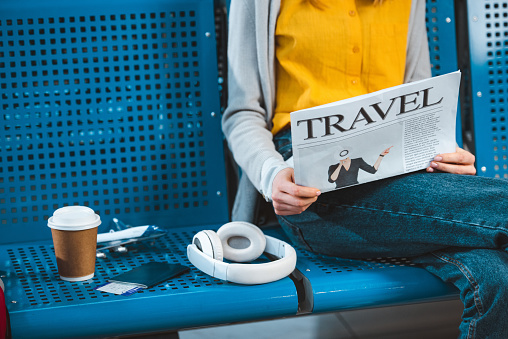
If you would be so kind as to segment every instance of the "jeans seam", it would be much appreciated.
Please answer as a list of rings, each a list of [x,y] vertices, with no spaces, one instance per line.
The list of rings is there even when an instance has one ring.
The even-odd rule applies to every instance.
[[[279,218],[283,219],[286,223],[297,229],[300,233],[301,240],[306,248],[306,250],[308,250],[312,252],[314,252],[312,248],[308,243],[303,237],[303,235],[301,229],[293,223],[288,220],[288,219],[284,217],[279,215]]]
[[[476,320],[474,319],[472,319],[468,327],[468,338],[474,339],[475,335],[476,325]]]
[[[484,312],[483,311],[484,307],[479,294],[479,285],[474,278],[474,277],[464,264],[459,261],[452,258],[443,254],[438,255],[435,251],[431,254],[440,259],[454,265],[459,269],[469,282],[474,289],[474,293],[473,293],[475,304],[476,309],[477,309],[480,316],[483,316]]]
[[[495,226],[483,225],[475,223],[466,222],[458,220],[450,219],[445,218],[420,214],[404,212],[398,212],[380,209],[370,207],[366,207],[350,205],[342,204],[344,205],[335,205],[338,206],[347,207],[367,210],[381,212],[394,214],[414,216],[432,219],[448,222],[467,225],[495,230],[498,230],[507,234],[508,234],[508,230],[501,229]],[[321,203],[321,205],[328,205],[325,203]]]

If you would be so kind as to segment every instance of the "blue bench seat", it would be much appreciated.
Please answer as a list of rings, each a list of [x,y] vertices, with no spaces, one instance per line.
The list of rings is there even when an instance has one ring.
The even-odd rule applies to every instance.
[[[6,294],[14,338],[74,338],[103,337],[142,333],[169,331],[194,327],[273,318],[297,315],[298,299],[294,283],[289,277],[267,285],[246,286],[225,282],[208,276],[192,266],[186,256],[186,248],[195,233],[203,229],[218,229],[220,225],[207,225],[200,227],[170,229],[167,235],[150,243],[129,246],[129,251],[125,253],[111,252],[104,258],[97,258],[95,276],[92,280],[72,283],[59,280],[52,242],[34,242],[0,246],[0,269],[5,277]],[[149,289],[143,290],[129,296],[119,296],[93,289],[114,276],[150,261],[158,261],[182,264],[192,268],[190,272]]]
[[[457,289],[445,284],[424,270],[413,266],[408,260],[398,259],[351,260],[322,256],[297,248],[298,258],[296,276],[265,285],[246,286],[225,282],[205,275],[192,266],[186,256],[186,247],[195,233],[203,229],[218,229],[221,225],[207,225],[203,227],[188,227],[169,230],[167,235],[150,243],[132,245],[127,253],[111,252],[96,261],[96,276],[90,281],[73,283],[60,281],[51,242],[37,242],[0,246],[0,270],[4,276],[14,338],[38,338],[101,337],[176,330],[195,327],[293,316],[303,313],[317,313],[396,304],[457,298]],[[161,261],[186,265],[192,268],[190,272],[149,289],[138,292],[130,296],[119,296],[94,290],[109,278],[150,261]],[[288,241],[279,227],[265,230],[266,234]]]
[[[171,229],[166,236],[153,241],[130,246],[126,253],[108,252],[105,258],[96,258],[96,276],[90,281],[72,283],[59,280],[52,243],[46,241],[0,246],[0,270],[4,276],[14,338],[80,338],[118,336],[131,334],[170,331],[196,327],[294,316],[300,314],[330,312],[362,308],[457,298],[458,291],[452,286],[445,284],[424,270],[413,266],[409,261],[402,259],[353,260],[327,257],[296,248],[298,256],[297,267],[294,277],[263,285],[246,286],[222,281],[208,276],[192,266],[186,256],[186,247],[195,233],[203,229],[217,230],[221,225],[207,225],[200,227]],[[161,261],[181,264],[191,267],[190,272],[146,290],[141,291],[129,296],[119,296],[94,290],[110,278],[149,261]],[[264,233],[288,241],[280,228],[269,228]],[[268,258],[260,258],[257,262],[265,262]]]
[[[417,267],[405,258],[379,258],[360,260],[346,259],[326,256],[313,253],[301,248],[296,247],[298,258],[296,269],[301,273],[299,290],[301,294],[305,295],[300,304],[301,311],[315,313],[334,312],[364,308],[375,307],[458,298],[458,290],[452,285],[443,283],[440,279],[421,268]],[[281,229],[277,228],[266,232],[271,235],[283,239],[284,235]]]

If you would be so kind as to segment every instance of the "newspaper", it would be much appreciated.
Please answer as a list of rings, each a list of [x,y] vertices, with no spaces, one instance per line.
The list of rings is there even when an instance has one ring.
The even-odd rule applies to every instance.
[[[455,152],[455,129],[459,84],[461,75],[459,71],[394,87],[352,98],[291,113],[291,128],[293,148],[293,162],[296,184],[317,188],[324,192],[394,176],[423,169],[429,166],[431,161],[437,154]]]

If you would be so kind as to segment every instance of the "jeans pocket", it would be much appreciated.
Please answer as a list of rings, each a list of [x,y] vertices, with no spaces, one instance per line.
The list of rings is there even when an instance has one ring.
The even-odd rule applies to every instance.
[[[289,222],[288,220],[281,216],[277,216],[277,217],[282,228],[293,244],[302,248],[306,250],[314,252],[304,238],[302,231],[299,227]]]

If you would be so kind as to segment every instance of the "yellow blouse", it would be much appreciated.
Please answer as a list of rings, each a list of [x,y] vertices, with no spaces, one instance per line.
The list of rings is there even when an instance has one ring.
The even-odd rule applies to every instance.
[[[382,4],[374,6],[372,0],[344,0],[336,1],[322,0],[327,7],[319,10],[305,0],[282,0],[280,14],[277,21],[276,32],[276,102],[272,133],[275,134],[290,123],[290,112],[344,99],[368,93],[403,83],[405,67],[407,38],[411,0],[384,0]]]

